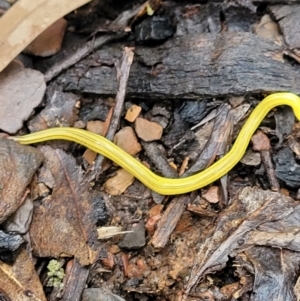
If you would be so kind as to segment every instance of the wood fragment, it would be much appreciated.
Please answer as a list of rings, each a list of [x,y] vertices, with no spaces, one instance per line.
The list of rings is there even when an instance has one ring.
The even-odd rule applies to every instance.
[[[70,273],[66,281],[64,286],[64,290],[62,298],[62,300],[67,301],[80,301],[82,293],[86,286],[87,281],[89,274],[89,267],[85,267],[81,266],[77,260],[75,259],[71,268]]]
[[[161,45],[156,47],[137,46],[135,59],[129,79],[127,92],[129,97],[159,99],[192,99],[221,96],[229,94],[234,95],[244,95],[245,91],[249,93],[258,93],[284,91],[289,91],[300,95],[300,71],[286,61],[282,61],[284,48],[251,33],[244,32],[240,33],[228,32],[229,33],[213,34],[187,35],[182,38],[172,39]],[[94,67],[89,76],[85,75],[87,69],[77,65],[67,71],[64,77],[58,78],[64,89],[77,89],[86,93],[93,93],[101,95],[111,95],[115,93],[117,86],[113,70],[103,77],[103,66]],[[95,51],[94,55],[97,59],[112,58],[116,53],[116,45]],[[154,68],[158,68],[159,63],[160,68],[156,75],[151,75]],[[82,60],[81,65],[88,64],[88,60]],[[184,52],[184,59],[181,58]]]
[[[219,107],[213,130],[211,136],[204,149],[199,155],[195,162],[193,166],[183,174],[183,178],[189,176],[204,169],[213,163],[217,156],[224,154],[224,147],[228,145],[229,138],[231,134],[233,125],[233,119],[231,115],[229,106],[224,104]]]
[[[127,34],[125,29],[129,22],[139,11],[142,6],[126,11],[121,14],[111,23],[110,27],[112,28],[116,27],[120,29],[117,33],[103,36],[96,37],[96,38],[88,42],[81,47],[77,49],[74,53],[63,60],[53,65],[45,74],[45,81],[48,82],[62,72],[62,71],[67,69],[81,60],[91,53],[96,49],[105,44],[111,41],[121,39]],[[114,92],[111,94],[115,94],[115,90]]]
[[[187,157],[185,157],[180,167],[179,172],[179,177],[182,176],[182,175],[188,167],[188,163],[190,158],[189,157],[188,155]]]
[[[110,126],[109,127],[106,136],[107,139],[112,140],[118,128],[122,112],[123,112],[124,102],[129,74],[131,65],[133,60],[134,53],[131,48],[125,47],[124,50],[122,59],[119,67],[117,67],[118,78],[119,82],[119,86],[118,91],[116,97],[116,103],[112,114]],[[95,168],[93,172],[86,177],[86,180],[91,181],[99,178],[102,172],[102,168],[101,168],[104,158],[102,155],[99,155],[95,161]]]
[[[166,158],[162,153],[157,146],[157,144],[153,142],[149,143],[141,142],[143,148],[146,154],[151,160],[160,173],[164,176],[168,178],[176,178],[178,177],[178,173],[172,168]]]
[[[252,138],[251,140],[253,144],[253,149],[260,152],[262,161],[266,171],[271,188],[274,191],[280,191],[280,186],[278,181],[276,177],[275,171],[273,165],[271,156],[270,151],[271,148],[269,139],[262,131],[258,131]]]
[[[158,225],[157,229],[150,242],[155,248],[162,248],[168,243],[170,236],[175,228],[183,213],[185,209],[186,204],[189,199],[189,195],[183,195],[174,198],[168,206],[162,215]]]

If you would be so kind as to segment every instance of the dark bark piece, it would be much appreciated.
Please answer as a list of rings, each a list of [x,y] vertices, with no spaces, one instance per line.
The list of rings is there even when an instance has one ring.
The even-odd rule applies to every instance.
[[[108,104],[101,99],[97,99],[87,103],[83,103],[79,115],[79,120],[83,120],[86,124],[88,121],[98,120],[105,121],[108,115],[110,108],[109,104]]]
[[[292,49],[296,48],[300,48],[300,5],[290,5],[288,6],[276,5],[274,6],[270,6],[270,10],[273,15],[278,23],[284,36],[286,42]]]
[[[255,275],[252,295],[250,300],[256,301],[265,300],[267,295],[268,300],[277,300],[292,301],[296,299],[293,290],[296,282],[300,260],[300,256],[298,252],[293,252],[283,249],[283,250],[274,248],[272,249],[265,247],[255,247],[246,251],[245,254],[254,267]]]
[[[186,36],[182,38],[173,39],[156,48],[142,47],[136,48],[136,58],[132,66],[127,88],[127,96],[138,97],[185,99],[198,98],[202,96],[217,96],[231,94],[241,95],[246,93],[285,91],[300,93],[299,83],[300,79],[300,71],[290,65],[281,61],[283,48],[269,41],[249,33],[222,33],[220,34],[204,34],[196,36]],[[98,66],[87,71],[87,60],[84,60],[66,72],[64,76],[57,79],[63,86],[65,90],[75,89],[84,92],[106,95],[116,94],[117,88],[116,72],[112,66]],[[113,47],[100,50],[95,54],[95,58],[100,62],[115,55],[120,56],[117,46]]]
[[[29,146],[23,146],[13,141],[6,139],[0,139],[0,175],[1,191],[0,214],[0,223],[4,222],[7,218],[17,210],[24,201],[28,192],[25,192],[26,187],[30,182],[35,172],[40,165],[43,159],[43,156],[41,152],[34,148]]]
[[[74,260],[72,268],[68,276],[68,278],[66,282],[64,287],[64,291],[62,299],[62,301],[77,301],[81,300],[81,296],[84,289],[85,289],[89,274],[89,268],[87,267],[82,267],[77,260]]]
[[[179,7],[175,10],[176,20],[177,21],[176,28],[176,36],[180,36],[184,37],[188,34],[196,34],[198,35],[204,33],[219,33],[222,29],[222,25],[220,16],[222,11],[222,6],[218,3],[210,3],[206,5],[197,4],[193,5],[188,5]]]
[[[228,146],[228,142],[231,137],[233,125],[233,116],[228,105],[224,104],[219,107],[216,119],[212,133],[210,138],[207,142],[204,148],[196,159],[193,165],[184,173],[182,177],[187,177],[192,175],[204,169],[213,163],[218,155],[224,155]]]
[[[156,143],[152,142],[148,143],[143,142],[141,143],[146,154],[151,160],[160,173],[164,176],[170,178],[176,178],[178,177],[178,173],[171,167],[165,156],[161,151]]]
[[[287,185],[291,187],[298,188],[300,187],[300,166],[295,160],[293,152],[288,148],[281,149],[278,153],[274,158],[275,163],[276,167],[275,169],[276,177],[283,181]]]
[[[167,40],[169,38],[174,34],[174,29],[170,18],[166,16],[155,16],[148,18],[144,19],[141,23],[136,26],[134,31],[135,33],[135,37],[136,41],[143,42],[155,42]]]
[[[63,60],[51,66],[45,74],[45,81],[48,82],[56,76],[74,64],[78,62],[96,49],[109,42],[113,40],[117,40],[123,38],[127,33],[125,29],[129,21],[139,13],[144,4],[141,6],[135,7],[129,10],[123,11],[109,26],[113,31],[118,30],[119,31],[115,34],[102,35],[91,40],[84,44],[75,51],[66,56]],[[120,5],[117,6],[120,7]]]
[[[165,145],[172,150],[178,148],[179,145],[183,143],[188,142],[193,140],[195,136],[193,132],[190,129],[190,125],[185,121],[183,121],[178,113],[174,113],[174,119],[173,124],[169,127],[168,132],[167,134],[163,136],[161,140],[164,144]]]
[[[182,120],[192,125],[199,123],[208,112],[207,106],[208,100],[209,99],[205,99],[200,102],[198,101],[185,101],[179,110],[179,114]]]
[[[252,27],[259,19],[257,13],[246,7],[237,7],[231,6],[224,10],[223,11],[226,24],[227,28],[227,31],[232,32],[242,32],[240,31],[250,32],[252,31]]]

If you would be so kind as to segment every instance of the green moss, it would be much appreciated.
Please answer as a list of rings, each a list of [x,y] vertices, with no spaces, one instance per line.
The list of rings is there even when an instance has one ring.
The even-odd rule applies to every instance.
[[[64,269],[62,268],[60,263],[56,260],[51,260],[48,265],[47,267],[48,271],[47,274],[49,278],[47,284],[47,286],[51,287],[55,287],[61,289],[63,288],[63,282],[62,282],[65,276]]]

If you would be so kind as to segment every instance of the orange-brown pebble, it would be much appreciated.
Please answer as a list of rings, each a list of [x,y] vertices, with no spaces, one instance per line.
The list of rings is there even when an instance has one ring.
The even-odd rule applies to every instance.
[[[132,128],[128,126],[129,127],[125,127],[118,132],[116,134],[114,138],[114,143],[117,145],[129,154],[133,156],[140,152],[142,148],[140,143],[139,143],[135,134]]]
[[[151,122],[143,118],[137,118],[135,124],[135,129],[138,136],[140,138],[147,142],[151,141],[158,140],[160,139],[162,135],[163,129],[160,125],[154,122]]]
[[[114,176],[110,178],[105,182],[104,187],[105,190],[108,194],[113,195],[119,195],[123,193],[127,188],[129,186],[133,183],[134,179],[134,176],[130,174],[130,173],[123,169],[119,169]]]
[[[95,120],[96,121],[91,121],[87,122],[86,129],[89,131],[99,135],[103,135],[104,123],[103,121]]]
[[[139,115],[142,109],[141,107],[136,105],[132,105],[127,111],[125,117],[126,120],[130,122],[134,122]]]
[[[219,190],[218,186],[211,186],[206,193],[201,196],[208,201],[210,203],[218,203],[219,201],[219,196],[218,192]]]

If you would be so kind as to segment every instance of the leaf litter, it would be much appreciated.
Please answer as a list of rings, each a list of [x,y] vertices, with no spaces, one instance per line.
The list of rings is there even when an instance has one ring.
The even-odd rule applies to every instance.
[[[88,163],[82,158],[83,150],[72,143],[61,142],[35,148],[22,146],[6,139],[1,139],[0,159],[3,185],[0,212],[0,218],[4,229],[18,233],[26,232],[32,215],[27,241],[32,249],[28,254],[23,247],[23,238],[15,234],[8,238],[10,250],[18,249],[11,258],[2,256],[0,262],[0,291],[4,291],[12,300],[46,300],[40,279],[30,258],[63,258],[63,269],[67,270],[68,262],[74,265],[63,288],[62,299],[67,300],[66,294],[76,286],[78,291],[73,293],[73,301],[79,298],[86,284],[103,289],[110,286],[114,292],[129,293],[130,300],[138,296],[159,295],[166,299],[182,300],[194,298],[236,299],[251,295],[261,301],[267,295],[269,299],[293,300],[299,294],[296,287],[299,260],[298,205],[294,199],[283,194],[282,183],[295,180],[296,175],[286,176],[298,164],[294,157],[294,153],[285,146],[275,157],[275,174],[282,181],[274,186],[274,171],[271,150],[277,151],[270,140],[267,149],[249,148],[252,152],[258,150],[262,159],[261,174],[253,167],[261,162],[247,165],[246,160],[229,174],[230,182],[225,178],[199,193],[194,193],[173,198],[156,196],[131,177],[129,181],[119,180],[108,184],[119,172],[114,165],[98,160],[98,167],[93,163],[94,157]],[[119,107],[112,119],[114,124],[110,134],[112,141],[118,129],[130,127],[130,134],[145,137],[146,129],[134,134],[134,127],[124,120],[147,120],[146,127],[151,123],[159,124],[159,136],[163,133],[161,141],[150,143],[140,141],[145,152],[137,155],[152,170],[178,177],[177,166],[205,161],[204,167],[226,151],[233,131],[233,137],[240,128],[251,101],[248,97],[231,100],[232,108],[228,105],[219,107],[219,115],[216,110],[206,109],[207,97],[200,104],[193,100],[186,102],[185,107],[167,100],[168,106],[161,102],[151,105],[141,100],[131,99],[125,106],[138,108],[133,119],[124,116],[123,105],[127,81],[120,68],[118,75],[123,81],[123,89],[119,95]],[[85,120],[77,114],[89,96],[63,92],[50,84],[46,89],[44,78],[36,71],[12,65],[1,74],[0,91],[8,91],[11,83],[27,91],[26,101],[17,93],[15,99],[25,106],[25,113],[13,112],[10,101],[12,94],[6,94],[5,105],[9,110],[9,115],[4,112],[1,129],[9,133],[14,133],[20,129],[25,119],[30,132],[56,126],[73,126],[80,123],[83,129],[88,122],[100,121],[90,115]],[[283,142],[291,129],[291,116],[275,112],[276,131],[269,130],[269,124],[261,130]],[[9,217],[26,211],[26,218],[17,217],[17,222],[9,227]],[[296,131],[289,138],[289,146],[297,153]],[[185,18],[194,13],[205,13],[194,6],[187,8]],[[223,28],[214,14],[213,23],[207,23],[210,27]],[[203,123],[203,119],[215,121],[206,124],[195,134],[192,130]],[[278,124],[287,119],[290,124],[281,133]],[[138,10],[133,9],[125,18],[125,24]],[[207,155],[197,157],[205,143]],[[265,36],[278,42],[278,33]],[[152,7],[150,1],[143,6],[143,11]],[[212,139],[208,142],[200,142],[204,135]],[[275,192],[250,186],[259,186],[279,191]],[[102,122],[110,122],[111,118],[104,115]],[[233,20],[229,30],[237,30]],[[152,76],[159,71],[159,66],[155,67]],[[251,176],[254,170],[257,174],[255,181]],[[109,108],[111,100],[103,100]],[[92,96],[90,105],[97,102]],[[22,207],[27,202],[34,206]],[[103,239],[100,245],[97,234]],[[199,111],[204,112],[200,121]],[[43,168],[38,169],[44,158]],[[213,8],[208,6],[205,14]],[[33,85],[29,86],[27,80],[32,81]],[[43,274],[45,270],[37,265]],[[30,117],[35,107],[36,113]],[[127,67],[128,73],[131,63]]]

